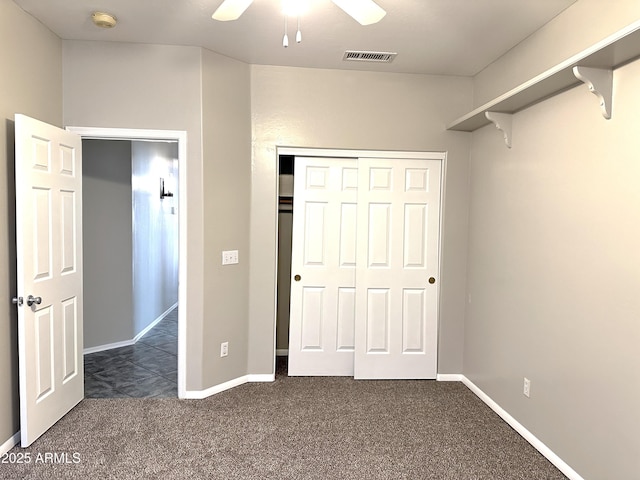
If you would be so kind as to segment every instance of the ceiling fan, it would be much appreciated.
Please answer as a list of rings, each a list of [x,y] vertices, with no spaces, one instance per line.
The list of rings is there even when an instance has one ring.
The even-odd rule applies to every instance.
[[[372,0],[332,0],[332,2],[342,9],[349,15],[362,25],[369,25],[379,22],[387,13]],[[229,21],[238,19],[251,4],[254,0],[224,0],[211,17],[220,21]]]

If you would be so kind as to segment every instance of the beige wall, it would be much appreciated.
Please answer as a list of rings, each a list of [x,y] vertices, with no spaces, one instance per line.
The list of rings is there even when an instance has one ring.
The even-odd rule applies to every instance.
[[[474,106],[480,106],[579,53],[634,22],[640,21],[640,2],[636,0],[579,0],[539,30],[484,69],[474,77]]]
[[[0,268],[0,329],[3,333],[0,337],[0,376],[3,380],[0,385],[0,445],[16,433],[19,429],[17,336],[17,312],[10,299],[17,294],[16,290],[14,166],[13,118],[15,113],[21,113],[58,126],[62,125],[62,90],[61,43],[59,38],[9,0],[0,0],[0,56],[3,72],[0,76],[0,115],[2,119],[0,130],[0,155],[3,159],[0,169]]]
[[[439,373],[457,373],[461,372],[466,265],[467,213],[467,175],[469,134],[444,130],[445,122],[468,111],[472,100],[471,82],[469,78],[327,70],[284,67],[251,66],[251,98],[253,141],[253,157],[251,215],[251,250],[249,372],[253,374],[273,373],[274,348],[277,202],[276,197],[276,146],[385,150],[448,151],[443,245],[440,318]]]
[[[205,356],[203,379],[205,385],[214,385],[243,376],[247,374],[248,321],[249,249],[249,219],[251,172],[251,140],[249,66],[245,64],[203,49],[202,54],[203,138],[204,209],[205,213],[204,232],[205,252],[202,260],[205,272],[204,291],[205,306],[204,313],[203,347]],[[221,254],[222,250],[239,250],[239,264],[221,266]],[[220,358],[220,342],[229,342],[228,357]]]
[[[607,122],[586,86],[577,87],[513,116],[513,149],[506,148],[499,133],[491,125],[474,132],[471,153],[470,232],[468,289],[471,299],[466,318],[464,362],[464,374],[586,479],[629,479],[638,477],[640,442],[637,433],[640,428],[640,321],[640,249],[640,187],[640,138],[638,131],[640,60],[615,71],[613,118]],[[523,396],[523,376],[531,379],[531,399]]]

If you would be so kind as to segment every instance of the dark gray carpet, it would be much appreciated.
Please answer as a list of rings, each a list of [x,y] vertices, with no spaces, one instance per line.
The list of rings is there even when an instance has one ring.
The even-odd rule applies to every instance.
[[[291,378],[279,376],[276,382],[244,385],[204,400],[152,399],[86,399],[28,449],[14,448],[11,453],[31,454],[30,464],[0,464],[0,478],[5,479],[285,479],[482,479],[499,480],[565,479],[563,475],[462,384],[430,381],[356,381],[345,378]],[[57,455],[56,460],[68,459],[65,465],[46,462],[46,453]]]

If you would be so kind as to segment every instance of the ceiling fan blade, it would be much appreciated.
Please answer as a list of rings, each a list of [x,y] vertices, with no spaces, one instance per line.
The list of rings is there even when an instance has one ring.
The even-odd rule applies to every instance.
[[[372,0],[331,0],[338,6],[362,25],[370,25],[378,22],[386,15],[386,11],[379,6]]]
[[[213,14],[212,18],[219,21],[229,21],[238,19],[251,4],[254,0],[224,0],[220,6],[216,10]]]

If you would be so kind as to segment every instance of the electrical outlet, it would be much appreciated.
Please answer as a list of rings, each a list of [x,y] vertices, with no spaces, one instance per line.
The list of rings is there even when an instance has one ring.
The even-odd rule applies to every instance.
[[[531,384],[530,380],[525,377],[524,379],[523,390],[523,394],[527,397],[529,398],[530,396],[530,392]]]
[[[223,251],[222,254],[222,265],[238,264],[239,262],[239,257],[238,250],[234,250],[230,251]]]
[[[220,353],[220,357],[224,357],[228,356],[228,342],[224,342],[222,343],[221,344]]]

